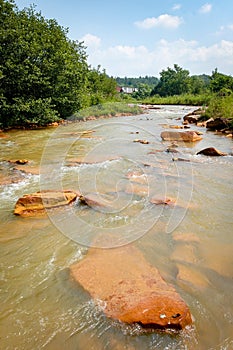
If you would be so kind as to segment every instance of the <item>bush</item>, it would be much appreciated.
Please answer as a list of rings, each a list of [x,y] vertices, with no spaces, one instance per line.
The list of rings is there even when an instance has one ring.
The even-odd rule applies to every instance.
[[[210,118],[219,118],[219,117],[223,118],[230,119],[232,125],[233,119],[233,94],[229,94],[231,95],[225,96],[214,95],[211,100],[206,111],[205,115]]]

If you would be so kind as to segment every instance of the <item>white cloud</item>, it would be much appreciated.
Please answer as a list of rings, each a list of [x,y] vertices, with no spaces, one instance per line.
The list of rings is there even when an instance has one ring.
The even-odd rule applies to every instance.
[[[175,11],[180,9],[181,8],[181,4],[174,4],[172,8],[172,10],[174,10]]]
[[[200,9],[199,12],[203,14],[209,13],[212,9],[212,4],[208,3],[204,4]]]
[[[88,47],[87,52],[89,56],[87,62],[96,68],[99,64],[106,69],[107,74],[114,76],[135,76],[152,75],[159,76],[159,72],[168,67],[173,67],[174,62],[178,64],[182,67],[189,70],[191,74],[203,74],[201,73],[211,74],[212,70],[217,67],[218,70],[226,74],[232,74],[233,68],[233,41],[223,40],[209,46],[202,46],[195,40],[188,41],[181,39],[174,41],[168,41],[163,39],[155,43],[153,49],[150,49],[144,45],[136,46],[118,45],[105,48],[100,45],[94,50]]]
[[[135,25],[143,29],[149,29],[155,27],[173,28],[177,28],[182,22],[182,18],[178,17],[179,16],[174,16],[166,14],[163,14],[157,17],[153,17],[144,19],[145,20],[135,22]]]
[[[101,39],[98,37],[94,35],[87,33],[89,34],[87,34],[80,39],[79,41],[84,41],[84,44],[90,49],[95,49],[99,47],[101,43]]]

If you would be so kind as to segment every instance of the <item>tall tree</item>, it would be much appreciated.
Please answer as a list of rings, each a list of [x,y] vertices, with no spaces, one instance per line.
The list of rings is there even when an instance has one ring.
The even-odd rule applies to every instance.
[[[162,70],[162,72],[160,72],[160,80],[159,82],[152,91],[151,95],[159,94],[157,95],[164,96],[179,95],[188,92],[190,87],[190,82],[189,71],[182,68],[176,64],[174,64],[174,69],[168,67],[167,70]]]
[[[57,119],[57,117],[66,118],[81,107],[84,107],[84,95],[87,77],[88,67],[86,60],[86,53],[82,44],[68,39],[67,35],[68,31],[59,25],[54,19],[48,20],[46,19],[32,7],[19,11],[13,1],[0,0],[0,52],[1,56],[0,79],[1,112],[0,122],[3,127],[35,123],[41,126]]]
[[[233,77],[228,75],[223,74],[218,72],[217,67],[212,73],[210,84],[210,87],[211,91],[218,93],[227,93],[228,90],[228,94],[229,93],[233,92]]]

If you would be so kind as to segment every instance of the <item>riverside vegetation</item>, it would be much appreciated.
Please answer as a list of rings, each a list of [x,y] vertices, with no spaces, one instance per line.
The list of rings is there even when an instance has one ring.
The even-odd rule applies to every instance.
[[[101,66],[94,68],[88,65],[86,50],[82,42],[69,40],[68,30],[59,25],[55,19],[45,19],[33,6],[20,11],[13,0],[0,0],[0,25],[1,41],[0,91],[1,105],[0,128],[5,129],[15,127],[31,127],[44,126],[67,118],[84,120],[89,116],[113,116],[121,114],[136,114],[141,111],[138,107],[129,106],[129,102],[136,104],[140,103],[151,104],[173,104],[207,106],[206,119],[220,117],[229,119],[231,127],[233,123],[233,77],[218,72],[217,68],[213,71],[211,76],[205,74],[191,76],[188,70],[182,68],[177,64],[160,72],[160,77],[118,78],[109,77]],[[117,85],[124,86],[137,87],[137,91],[130,95],[117,92]],[[113,102],[121,102],[115,106]]]

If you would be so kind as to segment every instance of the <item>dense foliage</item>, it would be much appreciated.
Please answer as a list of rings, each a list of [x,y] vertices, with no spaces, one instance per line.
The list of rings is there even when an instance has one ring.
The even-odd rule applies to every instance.
[[[190,76],[188,70],[182,68],[178,65],[174,63],[174,69],[168,67],[167,70],[163,70],[160,73],[160,79],[158,84],[154,88],[151,92],[151,96],[158,95],[162,97],[178,95],[187,94],[199,94],[204,92],[209,84],[209,80],[204,76]]]
[[[99,103],[103,98],[107,98],[115,93],[116,82],[98,69],[98,70],[91,69],[87,63],[87,56],[83,44],[76,41],[71,41],[67,36],[68,30],[63,28],[53,19],[46,20],[41,14],[36,12],[34,7],[19,11],[13,0],[0,0],[0,54],[1,58],[0,75],[0,93],[1,103],[0,126],[5,127],[34,124],[39,125],[44,125],[62,118],[67,118],[79,109],[94,103]]]
[[[136,78],[134,77],[123,77],[125,78],[118,77],[117,76],[116,81],[119,86],[121,86],[137,87],[141,84],[144,84],[150,86],[148,87],[153,87],[158,84],[159,80],[157,77],[152,76],[148,76],[142,77],[140,76]]]

